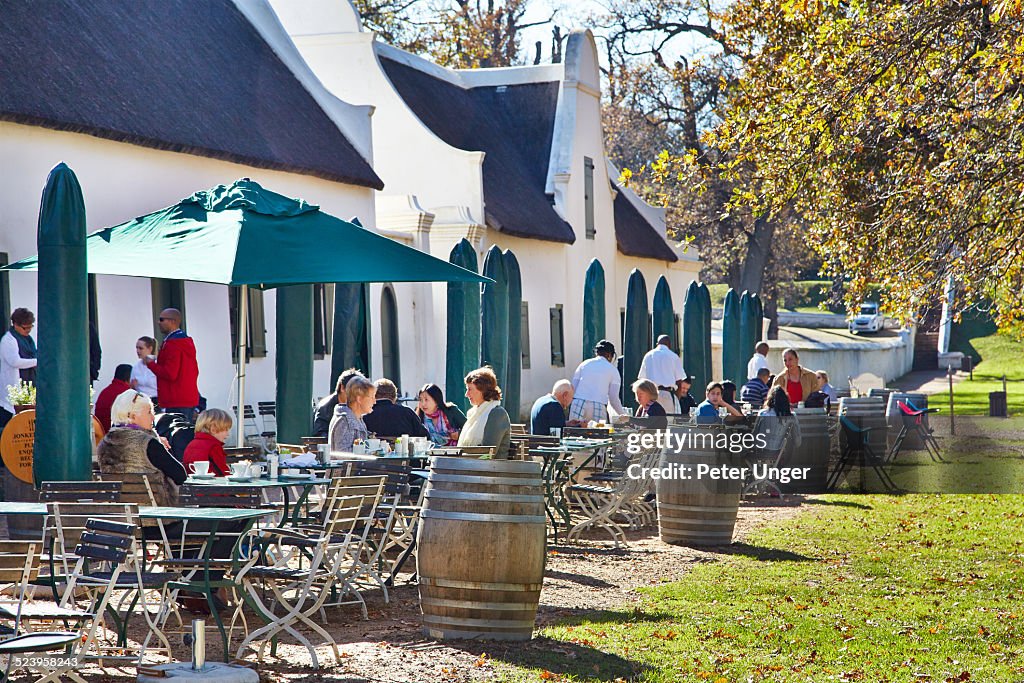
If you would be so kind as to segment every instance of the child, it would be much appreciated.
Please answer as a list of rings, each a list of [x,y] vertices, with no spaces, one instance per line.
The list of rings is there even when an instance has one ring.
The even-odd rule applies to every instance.
[[[210,462],[209,472],[219,477],[228,476],[229,470],[223,445],[231,431],[233,420],[228,412],[218,409],[209,409],[199,414],[195,427],[195,438],[185,449],[183,462],[187,471],[191,474],[193,470],[191,464],[197,462]]]

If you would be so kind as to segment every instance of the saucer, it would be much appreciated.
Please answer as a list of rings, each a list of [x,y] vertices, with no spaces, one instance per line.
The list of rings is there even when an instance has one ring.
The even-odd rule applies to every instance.
[[[252,477],[247,475],[241,476],[229,475],[225,478],[230,481],[237,482],[248,482],[252,481]]]
[[[189,478],[200,480],[208,480],[215,479],[217,475],[210,473],[204,474],[192,473]]]

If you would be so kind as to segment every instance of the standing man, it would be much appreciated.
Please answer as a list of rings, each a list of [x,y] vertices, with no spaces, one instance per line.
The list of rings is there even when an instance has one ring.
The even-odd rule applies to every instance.
[[[17,308],[12,312],[10,329],[0,340],[0,431],[7,425],[14,413],[14,408],[7,394],[7,387],[16,386],[23,380],[34,383],[37,362],[35,341],[30,335],[34,325],[34,314],[26,308]]]
[[[161,331],[166,335],[157,356],[147,356],[146,364],[157,378],[158,401],[163,413],[178,413],[194,424],[196,413],[196,408],[200,401],[197,383],[199,373],[195,346],[192,338],[188,337],[181,328],[182,315],[177,309],[169,308],[161,311],[158,323]]]
[[[568,380],[560,379],[554,384],[551,393],[541,397],[533,404],[531,412],[531,434],[545,436],[549,436],[554,428],[561,429],[566,426],[566,414],[574,398],[573,386]]]
[[[621,377],[615,365],[616,353],[614,345],[609,340],[600,340],[595,346],[595,356],[581,363],[574,372],[572,383],[575,395],[570,406],[569,420],[582,422],[585,426],[590,420],[602,421],[607,417],[606,405],[610,405],[617,414],[625,414],[619,396]]]
[[[767,355],[769,351],[769,346],[766,342],[762,341],[756,344],[754,353],[748,362],[747,367],[747,381],[757,378],[759,370],[763,368],[770,370],[767,360]]]
[[[644,355],[638,374],[639,379],[649,380],[657,386],[658,392],[657,402],[664,408],[666,413],[679,413],[677,397],[681,396],[681,388],[683,380],[686,376],[680,356],[670,349],[671,340],[667,334],[658,336],[656,347]]]

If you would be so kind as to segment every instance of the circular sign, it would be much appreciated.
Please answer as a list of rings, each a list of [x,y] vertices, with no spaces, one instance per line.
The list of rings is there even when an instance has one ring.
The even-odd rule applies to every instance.
[[[33,458],[36,410],[25,410],[14,415],[3,430],[0,440],[0,454],[6,467],[15,478],[27,484],[33,484]]]
[[[4,429],[0,438],[0,454],[5,465],[14,477],[25,483],[34,484],[33,473],[33,465],[35,422],[36,410],[25,410],[15,414]],[[94,445],[98,445],[104,434],[102,426],[96,416],[91,416]]]

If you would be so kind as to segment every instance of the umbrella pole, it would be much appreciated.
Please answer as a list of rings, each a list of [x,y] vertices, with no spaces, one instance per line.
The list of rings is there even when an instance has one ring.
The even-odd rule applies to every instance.
[[[241,285],[239,289],[238,298],[237,355],[238,364],[237,383],[237,402],[238,408],[237,413],[238,419],[236,431],[237,435],[237,447],[244,447],[245,377],[247,342],[248,335],[247,330],[248,285]]]

